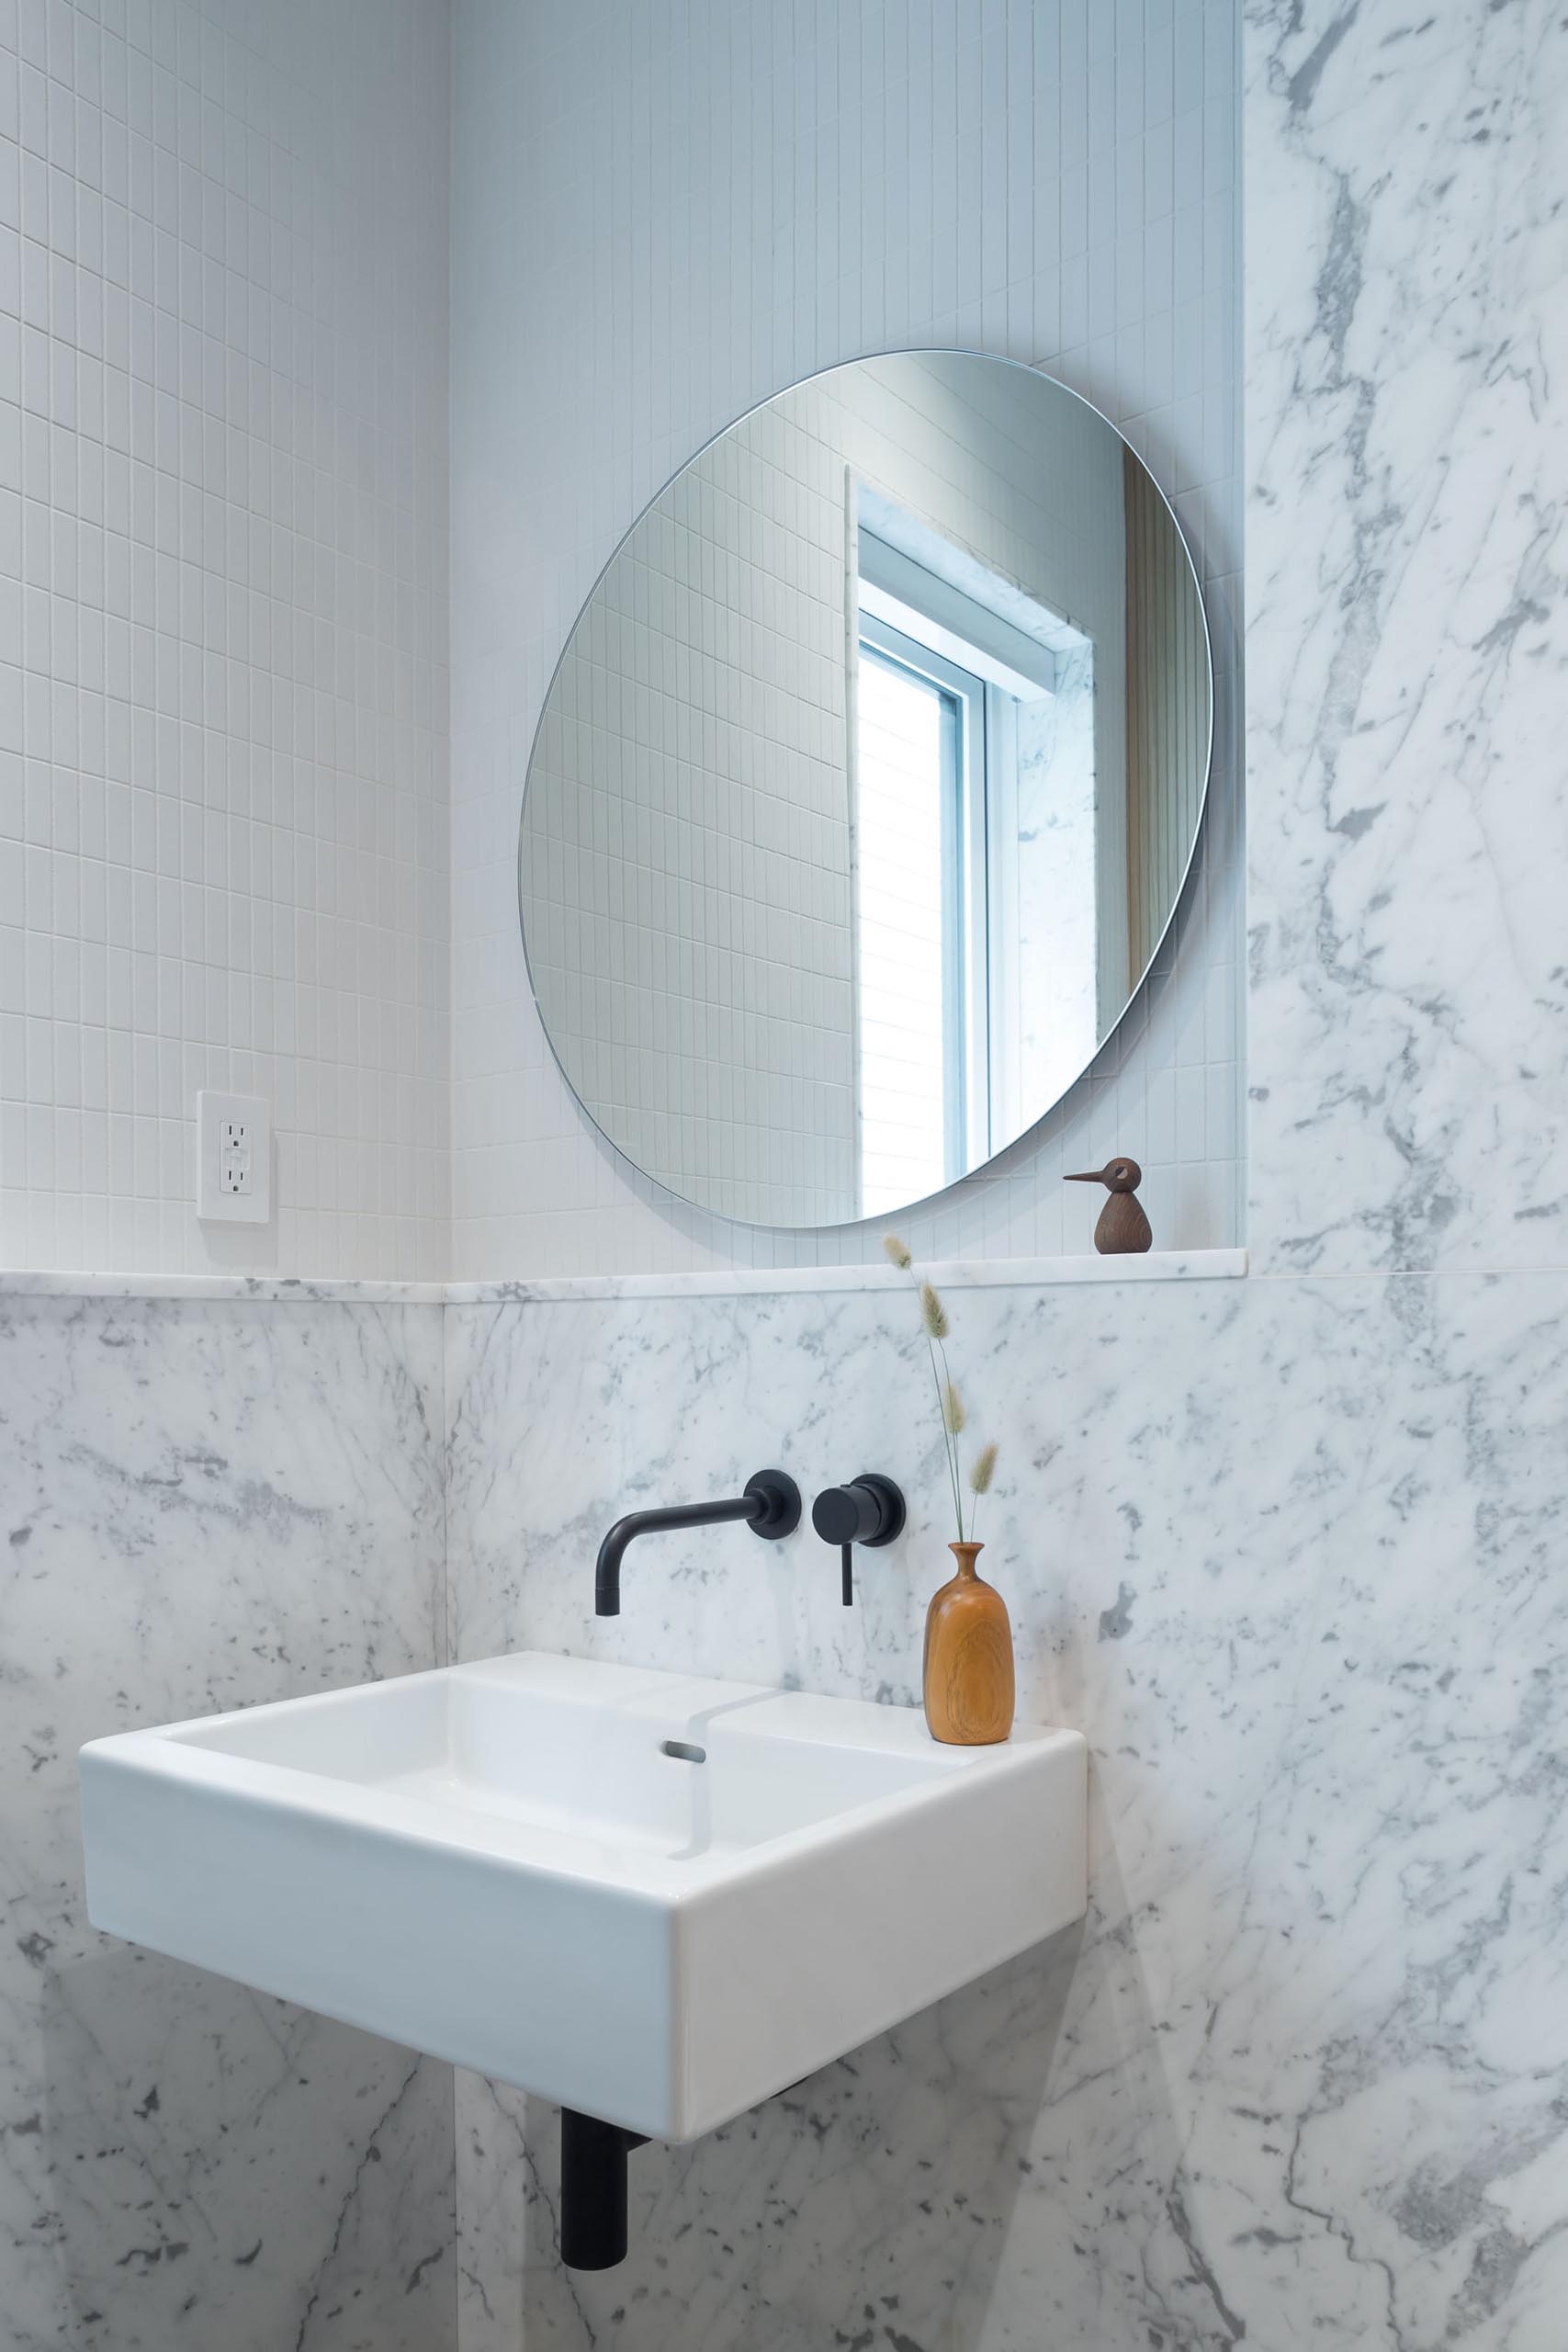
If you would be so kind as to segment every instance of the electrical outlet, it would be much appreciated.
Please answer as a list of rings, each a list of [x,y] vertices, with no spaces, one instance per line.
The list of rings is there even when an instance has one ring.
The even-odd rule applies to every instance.
[[[219,1163],[220,1191],[228,1197],[249,1197],[253,1191],[253,1170],[252,1134],[249,1123],[242,1119],[227,1118],[220,1123]]]
[[[265,1225],[270,1219],[271,1112],[265,1100],[202,1091],[197,1096],[197,1216],[207,1220]]]

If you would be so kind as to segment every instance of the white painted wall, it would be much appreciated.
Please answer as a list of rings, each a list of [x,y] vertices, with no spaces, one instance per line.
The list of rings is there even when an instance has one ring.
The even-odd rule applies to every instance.
[[[1237,1235],[1239,918],[1227,648],[1237,557],[1234,0],[1110,10],[1070,0],[961,9],[631,6],[458,0],[455,64],[453,355],[454,1269],[464,1275],[859,1258],[878,1248],[875,1232],[750,1232],[671,1202],[595,1137],[557,1072],[528,993],[516,918],[516,815],[530,744],[551,671],[596,573],[640,508],[709,435],[783,384],[864,350],[930,344],[976,346],[1044,365],[1113,414],[1171,493],[1200,556],[1223,666],[1222,776],[1204,866],[1153,983],[1092,1076],[1037,1135],[919,1223],[910,1237],[924,1250],[1021,1253],[1088,1247],[1095,1203],[1059,1174],[1127,1148],[1145,1163],[1150,1210],[1162,1242],[1225,1243]]]
[[[9,0],[0,9],[0,1263],[89,1269],[199,1270],[211,1263],[350,1275],[440,1273],[447,1221],[447,949],[446,328],[449,18],[444,0]],[[272,1229],[198,1227],[193,1214],[194,1095],[201,1085],[268,1096],[276,1122],[279,1211]]]

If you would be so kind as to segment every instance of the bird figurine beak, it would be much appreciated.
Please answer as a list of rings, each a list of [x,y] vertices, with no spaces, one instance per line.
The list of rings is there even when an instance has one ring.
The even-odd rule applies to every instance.
[[[1095,1170],[1065,1175],[1063,1181],[1104,1182],[1104,1170]]]

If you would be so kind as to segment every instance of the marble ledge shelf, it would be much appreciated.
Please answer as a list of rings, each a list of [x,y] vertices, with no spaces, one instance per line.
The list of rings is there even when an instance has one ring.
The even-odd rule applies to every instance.
[[[280,1305],[470,1305],[878,1291],[900,1286],[908,1278],[884,1263],[844,1266],[701,1271],[652,1275],[599,1275],[450,1283],[343,1280],[211,1274],[71,1273],[42,1271],[0,1272],[0,1297],[67,1296],[138,1299],[218,1299]],[[1104,1258],[1090,1255],[924,1262],[919,1270],[948,1289],[1234,1279],[1247,1273],[1245,1249],[1152,1252],[1143,1257]]]
[[[367,1306],[389,1305],[445,1305],[448,1287],[439,1283],[389,1280],[312,1279],[226,1274],[105,1273],[22,1270],[0,1272],[0,1297],[66,1297],[155,1300],[205,1299],[282,1305],[342,1304]]]

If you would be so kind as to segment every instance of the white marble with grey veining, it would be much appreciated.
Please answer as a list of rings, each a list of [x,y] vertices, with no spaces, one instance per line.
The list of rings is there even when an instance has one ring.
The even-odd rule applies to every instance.
[[[1558,2352],[1568,2273],[1568,1906],[1562,1862],[1568,1691],[1568,1276],[1410,1276],[967,1295],[953,1302],[954,1350],[976,1428],[1004,1446],[987,1554],[1015,1616],[1023,1711],[1082,1726],[1093,1748],[1093,1907],[1085,1929],[953,1998],[696,2148],[633,2158],[635,2251],[624,2270],[571,2280],[554,2261],[554,2115],[460,2076],[457,2140],[462,2352],[1035,2352],[1366,2346],[1366,2352]],[[910,1316],[865,1295],[452,1307],[446,1314],[451,1636],[460,1657],[523,1644],[904,1700],[914,1694],[923,1601],[945,1566],[931,1403]],[[915,1505],[909,1538],[859,1563],[860,1605],[840,1609],[835,1557],[807,1532],[776,1550],[735,1528],[643,1540],[627,1554],[619,1620],[592,1616],[592,1553],[604,1525],[632,1502],[716,1493],[775,1460],[815,1487],[869,1466],[904,1476]]]
[[[78,1297],[164,1300],[208,1298],[291,1306],[475,1304],[518,1301],[700,1296],[769,1292],[886,1290],[897,1279],[880,1257],[876,1263],[671,1272],[660,1275],[524,1277],[459,1283],[214,1275],[167,1275],[0,1271],[0,1298]],[[1086,1250],[1050,1258],[976,1259],[942,1261],[939,1277],[949,1287],[1037,1286],[1041,1284],[1236,1279],[1247,1271],[1245,1249],[1154,1250],[1143,1255],[1104,1257]]]
[[[877,1262],[833,1266],[714,1269],[649,1275],[534,1277],[446,1286],[446,1304],[465,1306],[508,1303],[738,1297],[776,1294],[820,1294],[897,1291],[903,1278],[880,1256]],[[1100,1255],[1090,1250],[1049,1258],[945,1260],[928,1269],[947,1289],[1055,1287],[1065,1284],[1112,1284],[1238,1279],[1248,1271],[1245,1249],[1153,1250],[1142,1255]]]
[[[98,1272],[64,1270],[0,1270],[0,1300],[31,1297],[92,1297],[104,1299],[187,1300],[205,1299],[306,1306],[336,1304],[360,1306],[444,1305],[447,1295],[446,1283],[387,1279],[330,1278],[221,1273]]]
[[[451,2077],[446,2068],[94,1931],[84,1917],[74,1763],[78,1744],[94,1735],[425,1666],[439,1659],[443,1532],[439,1308],[11,1296],[0,1304],[0,2343],[21,2352],[440,2352],[453,2341]]]
[[[1437,8],[1354,0],[1247,0],[1245,27],[1247,614],[1251,1093],[1249,1245],[1260,1271],[1568,1263],[1568,931],[1562,906],[1568,819],[1561,737],[1568,687],[1568,20],[1551,0],[1456,0]]]

